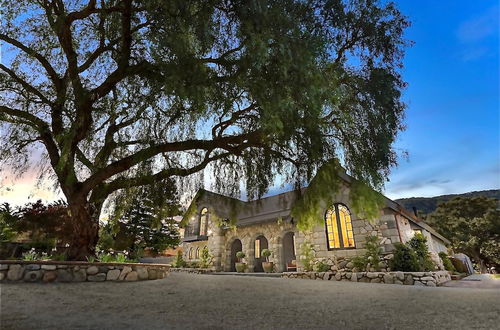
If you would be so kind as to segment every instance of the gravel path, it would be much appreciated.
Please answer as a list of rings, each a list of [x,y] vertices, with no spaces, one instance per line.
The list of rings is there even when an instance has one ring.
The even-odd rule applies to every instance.
[[[494,329],[500,324],[500,290],[461,288],[439,288],[291,279],[185,274],[173,273],[163,280],[123,283],[109,283],[5,284],[0,286],[1,310],[1,329],[165,329],[169,328],[186,329],[297,329],[301,328],[330,329],[334,328],[357,329],[469,329]]]

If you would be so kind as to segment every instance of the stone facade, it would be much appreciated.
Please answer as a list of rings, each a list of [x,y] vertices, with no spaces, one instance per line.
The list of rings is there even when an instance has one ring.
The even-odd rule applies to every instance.
[[[251,272],[256,270],[258,265],[255,256],[255,242],[257,238],[263,236],[273,254],[269,260],[275,264],[275,271],[279,272],[286,271],[286,263],[285,259],[286,249],[283,243],[285,235],[292,233],[294,239],[293,250],[299,271],[303,270],[301,263],[300,247],[306,242],[313,244],[315,252],[315,257],[319,260],[326,260],[348,259],[365,254],[365,244],[367,236],[379,236],[384,255],[390,255],[394,248],[394,243],[400,242],[405,243],[413,237],[416,228],[428,237],[429,249],[434,260],[443,269],[437,253],[445,248],[444,243],[437,235],[430,227],[417,218],[413,218],[407,211],[399,210],[399,205],[387,199],[387,206],[381,209],[377,219],[368,221],[353,210],[349,185],[344,183],[328,205],[322,205],[325,211],[335,204],[341,204],[349,209],[355,247],[335,249],[328,249],[327,236],[324,222],[320,223],[308,232],[302,232],[297,229],[295,222],[289,214],[294,201],[293,192],[286,193],[266,198],[261,201],[248,202],[236,201],[224,196],[205,191],[203,195],[194,202],[197,207],[192,218],[188,221],[188,227],[199,230],[201,221],[200,211],[204,209],[209,210],[208,215],[206,236],[199,236],[193,235],[184,240],[182,246],[184,259],[189,262],[200,261],[196,256],[196,250],[206,246],[213,257],[213,271],[230,271],[234,257],[230,247],[237,240],[241,241],[241,249],[246,255],[247,271]],[[221,222],[213,219],[229,218],[230,211],[227,205],[236,203],[241,204],[235,226],[221,226]],[[227,198],[231,203],[223,201]]]
[[[5,282],[81,282],[126,281],[151,280],[161,279],[167,276],[169,272],[170,265],[153,264],[109,263],[66,262],[36,261],[5,261],[0,261],[0,281]]]

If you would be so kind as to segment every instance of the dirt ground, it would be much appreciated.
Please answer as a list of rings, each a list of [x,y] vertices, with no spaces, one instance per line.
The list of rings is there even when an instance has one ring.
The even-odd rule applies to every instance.
[[[310,280],[211,275],[197,275],[173,273],[163,280],[123,283],[108,283],[2,284],[0,288],[1,329],[239,329],[418,329],[496,329],[500,323],[500,290],[492,289],[455,288],[442,287],[438,288]]]

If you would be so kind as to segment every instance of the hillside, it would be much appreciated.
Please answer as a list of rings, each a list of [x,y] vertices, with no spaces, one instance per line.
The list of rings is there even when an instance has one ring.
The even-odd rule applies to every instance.
[[[440,203],[445,202],[454,198],[459,197],[464,197],[466,198],[482,196],[484,197],[493,198],[500,200],[500,190],[496,189],[491,190],[476,191],[460,194],[456,194],[444,195],[432,197],[416,197],[399,199],[395,200],[397,202],[410,211],[415,206],[420,214],[428,214],[434,211]]]

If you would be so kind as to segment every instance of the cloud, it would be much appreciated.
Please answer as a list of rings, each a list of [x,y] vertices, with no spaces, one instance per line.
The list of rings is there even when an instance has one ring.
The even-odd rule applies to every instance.
[[[498,6],[494,6],[489,9],[481,15],[466,21],[461,24],[457,31],[457,36],[460,41],[464,43],[473,43],[481,41],[486,38],[498,32],[498,20],[499,10]]]

